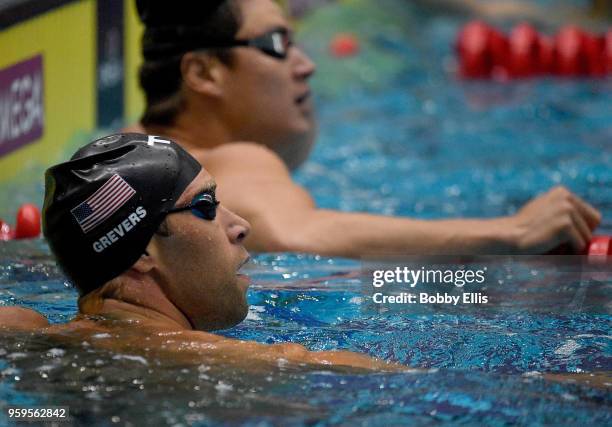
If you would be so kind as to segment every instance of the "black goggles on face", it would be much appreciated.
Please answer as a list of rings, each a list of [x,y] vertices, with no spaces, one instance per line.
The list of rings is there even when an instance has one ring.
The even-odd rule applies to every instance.
[[[199,218],[211,221],[216,218],[217,207],[219,206],[220,202],[215,199],[213,195],[209,194],[202,194],[195,197],[189,205],[171,209],[165,212],[166,215],[179,212],[190,210],[192,214]]]
[[[178,57],[187,52],[209,49],[220,49],[238,47],[250,47],[255,48],[268,55],[278,59],[286,59],[290,48],[294,43],[293,34],[289,29],[282,27],[275,28],[259,36],[248,39],[220,40],[211,40],[202,44],[202,38],[209,37],[198,27],[180,27],[146,27],[142,42],[143,54],[146,59],[154,61],[168,58],[174,56]]]
[[[280,59],[284,59],[287,57],[289,49],[294,43],[292,32],[284,28],[276,28],[256,37],[250,39],[236,40],[220,43],[216,46],[210,46],[212,48],[250,47],[255,48],[268,55]]]

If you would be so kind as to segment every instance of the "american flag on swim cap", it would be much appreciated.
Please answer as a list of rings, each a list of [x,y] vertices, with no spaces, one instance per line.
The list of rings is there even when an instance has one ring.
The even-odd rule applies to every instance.
[[[77,221],[84,233],[88,233],[108,218],[128,201],[136,192],[130,185],[117,174],[114,174],[97,191],[86,200],[71,210],[72,214]]]

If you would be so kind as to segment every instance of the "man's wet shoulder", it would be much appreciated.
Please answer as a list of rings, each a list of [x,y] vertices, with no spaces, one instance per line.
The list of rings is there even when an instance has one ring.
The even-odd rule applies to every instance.
[[[5,330],[18,330],[22,331],[27,330],[34,330],[48,326],[49,323],[45,316],[34,310],[28,308],[17,306],[8,306],[0,308],[0,329]]]

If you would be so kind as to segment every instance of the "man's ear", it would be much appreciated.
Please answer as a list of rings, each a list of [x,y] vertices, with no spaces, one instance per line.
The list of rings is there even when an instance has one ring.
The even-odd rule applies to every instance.
[[[131,268],[133,270],[141,274],[145,274],[149,272],[153,269],[155,265],[155,261],[153,257],[149,254],[148,250],[144,252]]]
[[[223,91],[222,89],[223,85],[225,66],[217,57],[203,53],[189,52],[184,54],[181,60],[181,71],[183,82],[187,87],[195,92],[216,97],[222,95]]]

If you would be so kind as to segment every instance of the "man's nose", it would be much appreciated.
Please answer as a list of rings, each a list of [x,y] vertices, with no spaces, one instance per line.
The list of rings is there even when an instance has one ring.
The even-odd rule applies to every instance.
[[[241,244],[250,232],[251,226],[248,221],[220,205],[220,207],[222,218],[222,223],[226,230],[226,233],[231,243],[236,244]]]
[[[309,78],[315,73],[316,69],[316,65],[312,60],[300,47],[294,46],[293,53],[293,58],[294,63],[293,72],[294,76],[300,79],[305,80]]]

